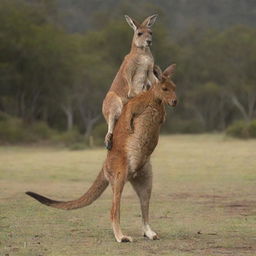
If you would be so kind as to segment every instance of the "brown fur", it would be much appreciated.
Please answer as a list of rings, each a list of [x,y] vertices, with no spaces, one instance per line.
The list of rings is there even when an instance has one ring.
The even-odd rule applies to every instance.
[[[125,57],[115,78],[113,81],[109,91],[106,96],[103,102],[102,111],[108,125],[108,132],[105,138],[105,144],[108,149],[111,149],[112,145],[112,137],[114,126],[122,111],[123,105],[127,103],[128,99],[135,96],[152,85],[157,80],[153,72],[154,64],[154,60],[149,47],[152,41],[152,32],[150,28],[154,23],[157,16],[153,15],[146,19],[140,26],[136,21],[131,19],[129,16],[125,16],[128,23],[134,30],[134,34],[130,53]]]
[[[118,242],[127,242],[132,241],[131,237],[123,235],[120,226],[120,203],[122,191],[127,180],[130,181],[140,200],[142,215],[144,235],[151,239],[158,239],[157,234],[150,229],[148,216],[149,204],[152,186],[152,173],[150,161],[150,157],[158,142],[160,127],[165,119],[165,103],[175,107],[177,102],[174,83],[168,79],[173,72],[175,65],[171,65],[163,73],[161,81],[153,85],[151,89],[130,100],[125,107],[115,127],[114,131],[113,148],[108,153],[102,169],[96,180],[88,191],[80,198],[76,200],[67,202],[61,202],[52,200],[32,192],[27,192],[27,194],[33,197],[42,203],[52,207],[69,210],[79,208],[88,205],[98,198],[110,182],[113,193],[113,199],[111,213],[111,217],[112,225],[115,237]]]

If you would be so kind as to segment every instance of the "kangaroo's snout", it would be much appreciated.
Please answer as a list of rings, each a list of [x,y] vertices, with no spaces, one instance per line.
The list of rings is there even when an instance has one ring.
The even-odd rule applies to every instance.
[[[177,99],[174,99],[170,101],[169,105],[173,107],[175,107],[177,104]]]
[[[176,106],[178,102],[177,99],[173,99],[169,101],[168,104],[169,106],[174,107]]]
[[[146,41],[149,47],[152,43],[152,40],[146,40]]]

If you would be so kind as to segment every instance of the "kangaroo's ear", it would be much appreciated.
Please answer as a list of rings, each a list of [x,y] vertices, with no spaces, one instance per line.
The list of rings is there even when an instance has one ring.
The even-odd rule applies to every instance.
[[[169,78],[175,73],[176,65],[177,64],[173,64],[169,66],[164,70],[164,71],[162,75],[164,77]]]
[[[134,31],[138,29],[139,25],[139,23],[135,20],[131,18],[127,15],[124,15],[126,20],[130,27],[131,27],[135,30]]]
[[[159,15],[155,14],[153,15],[148,17],[143,21],[142,26],[145,26],[149,27],[153,26],[158,16]]]
[[[155,76],[158,80],[161,80],[162,74],[162,70],[161,69],[158,65],[154,65],[153,70],[153,72]]]

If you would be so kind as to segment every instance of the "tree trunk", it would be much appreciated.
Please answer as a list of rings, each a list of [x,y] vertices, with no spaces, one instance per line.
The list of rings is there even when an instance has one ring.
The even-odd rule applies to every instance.
[[[235,95],[233,95],[235,94],[231,95],[231,99],[233,103],[238,109],[242,115],[245,121],[248,122],[250,121],[250,119],[244,107],[239,101]]]
[[[205,119],[203,114],[201,112],[195,105],[191,104],[190,107],[193,111],[195,114],[195,115],[202,125],[205,130],[207,125],[206,119]]]
[[[73,129],[73,112],[71,111],[67,113],[67,130],[69,131]]]
[[[223,131],[224,130],[226,129],[226,115],[227,111],[225,111],[225,96],[223,95],[222,94],[220,98],[219,111],[219,129]]]
[[[92,135],[91,134],[93,127],[100,118],[100,115],[97,115],[97,116],[91,119],[87,119],[87,124],[85,128],[86,128],[84,136],[87,138],[88,138]]]
[[[66,106],[62,105],[61,107],[66,116],[66,122],[67,128],[66,126],[67,131],[69,131],[73,129],[74,119],[73,114],[73,110],[71,105]]]
[[[17,112],[18,117],[22,118],[23,120],[25,117],[25,102],[24,97],[25,99],[25,93],[20,93],[20,95],[19,93],[17,97],[18,107],[18,114]]]
[[[85,111],[85,108],[81,101],[79,103],[78,101],[79,110],[81,117],[81,118],[83,122],[85,131],[84,136],[87,138],[89,138],[91,134],[93,127],[98,120],[100,119],[101,115],[93,112],[94,111],[88,111],[90,110]]]

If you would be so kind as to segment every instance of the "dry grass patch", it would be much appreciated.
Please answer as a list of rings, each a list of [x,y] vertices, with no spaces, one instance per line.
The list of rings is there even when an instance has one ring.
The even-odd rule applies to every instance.
[[[71,151],[64,149],[25,147],[0,147],[0,255],[15,255],[19,256],[50,255],[145,255],[206,256],[214,255],[251,256],[256,255],[256,140],[246,141],[228,139],[220,135],[210,135],[184,136],[162,136],[157,149],[152,158],[154,177],[153,193],[151,203],[151,220],[153,229],[159,233],[161,240],[157,241],[148,241],[141,236],[140,217],[140,211],[138,201],[130,185],[127,184],[122,201],[121,222],[124,232],[134,237],[135,242],[130,244],[117,244],[114,240],[109,219],[109,213],[111,202],[111,192],[108,188],[102,197],[89,207],[73,211],[64,211],[45,207],[25,195],[25,190],[32,190],[57,199],[72,199],[82,194],[95,178],[100,168],[106,153],[105,149],[99,149],[79,151]]]

